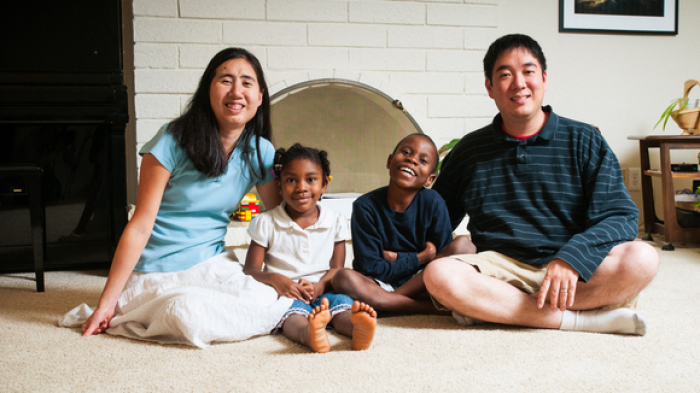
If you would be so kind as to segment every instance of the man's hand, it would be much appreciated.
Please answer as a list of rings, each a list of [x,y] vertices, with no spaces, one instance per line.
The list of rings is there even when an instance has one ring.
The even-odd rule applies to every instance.
[[[574,303],[579,274],[567,263],[561,259],[556,258],[550,262],[543,282],[538,294],[538,308],[543,308],[548,294],[552,311],[559,309],[563,311],[572,306]]]

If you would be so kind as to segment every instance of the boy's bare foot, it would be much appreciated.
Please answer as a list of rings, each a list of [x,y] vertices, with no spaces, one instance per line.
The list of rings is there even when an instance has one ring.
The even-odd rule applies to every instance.
[[[352,337],[352,348],[355,350],[365,350],[369,348],[373,340],[375,330],[377,321],[377,313],[372,307],[364,303],[357,301],[355,301],[352,306],[351,311],[351,321],[354,327]]]
[[[330,349],[330,345],[326,331],[326,327],[331,319],[331,314],[329,310],[329,301],[325,298],[321,298],[321,305],[316,307],[310,312],[308,317],[309,347],[314,351],[320,353],[327,353]]]

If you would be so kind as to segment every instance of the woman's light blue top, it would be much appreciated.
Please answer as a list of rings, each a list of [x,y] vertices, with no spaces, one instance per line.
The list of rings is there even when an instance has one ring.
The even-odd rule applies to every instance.
[[[225,251],[224,239],[229,221],[229,214],[236,209],[241,199],[253,186],[266,183],[274,179],[271,172],[274,156],[274,148],[268,140],[260,138],[261,156],[265,167],[260,171],[255,145],[255,136],[250,141],[252,152],[249,160],[252,168],[245,166],[241,146],[237,146],[231,155],[225,173],[218,178],[211,178],[197,171],[185,151],[167,130],[167,123],[158,132],[138,153],[142,156],[147,153],[152,154],[171,174],[166,186],[151,236],[134,270],[146,272],[178,271],[187,269],[220,253]]]

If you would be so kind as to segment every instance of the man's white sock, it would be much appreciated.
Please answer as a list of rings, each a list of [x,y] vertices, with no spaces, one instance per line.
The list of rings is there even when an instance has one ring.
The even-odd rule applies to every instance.
[[[456,312],[457,311],[452,311],[452,315],[460,326],[471,326],[484,323],[483,321],[465,316]]]
[[[572,311],[568,310],[564,311],[560,328],[562,330],[568,330],[592,332],[603,333],[612,333],[638,335],[644,335],[646,332],[646,323],[643,317],[632,310],[625,308],[619,308],[612,310]]]

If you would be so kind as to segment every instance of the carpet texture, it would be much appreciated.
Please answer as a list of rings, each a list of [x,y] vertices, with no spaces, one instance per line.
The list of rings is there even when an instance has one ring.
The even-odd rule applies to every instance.
[[[329,331],[332,348],[329,354],[317,354],[280,336],[263,336],[240,342],[217,344],[205,349],[177,346],[166,346],[105,335],[81,338],[78,329],[58,328],[57,319],[82,302],[95,306],[106,279],[106,271],[52,272],[46,273],[46,293],[36,293],[32,274],[0,274],[0,392],[150,392],[154,391],[223,392],[291,392],[308,390],[322,392],[451,392],[455,391],[492,392],[698,392],[700,388],[699,288],[696,282],[700,276],[700,248],[678,248],[674,252],[660,251],[661,243],[655,243],[662,260],[656,278],[642,294],[638,310],[648,321],[649,331],[643,337],[528,329],[488,324],[461,329],[451,317],[407,316],[380,318],[373,346],[368,351],[351,351],[349,339]]]

